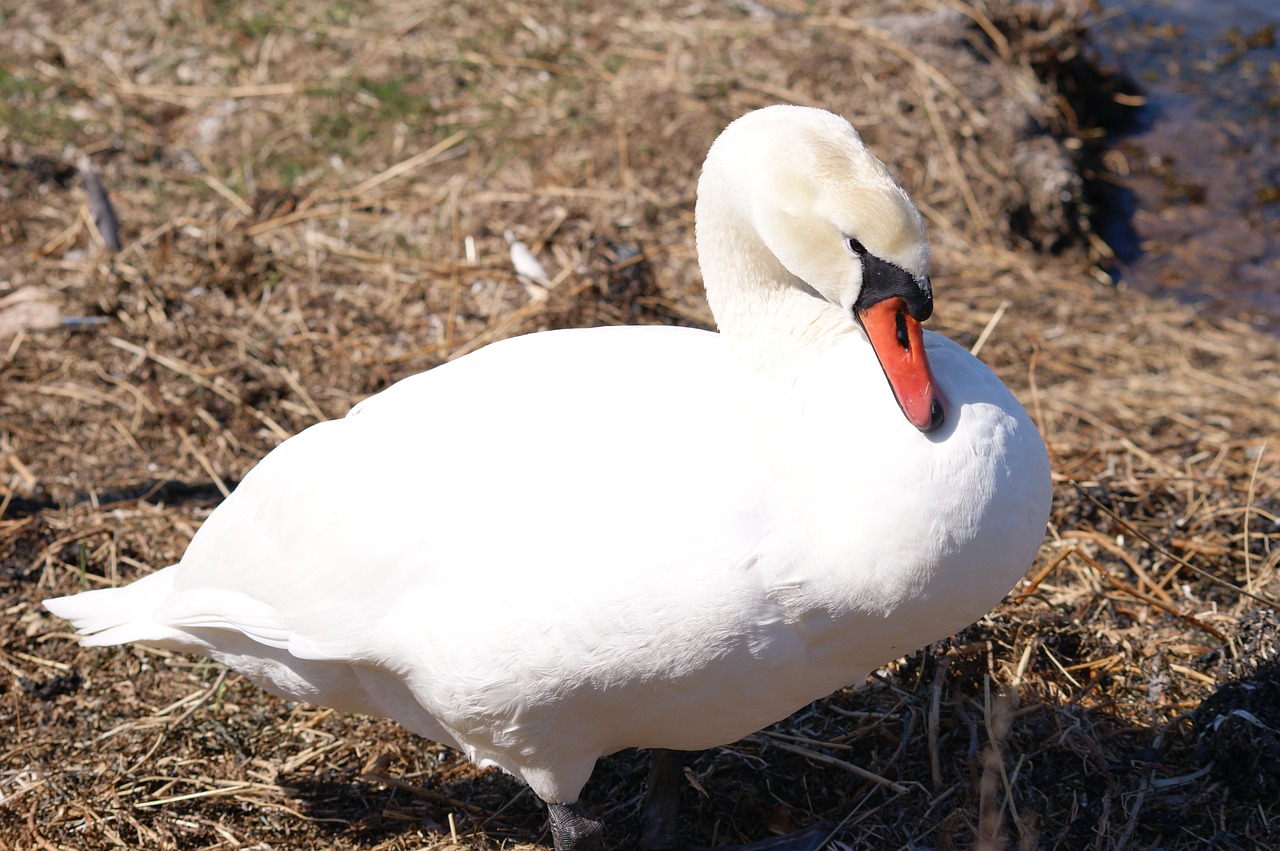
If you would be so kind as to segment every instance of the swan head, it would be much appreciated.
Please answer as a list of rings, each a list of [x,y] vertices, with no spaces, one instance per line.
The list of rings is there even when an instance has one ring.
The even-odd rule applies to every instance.
[[[820,300],[868,338],[905,417],[921,431],[932,432],[944,424],[945,412],[925,354],[921,323],[932,314],[933,298],[928,272],[930,249],[922,215],[885,166],[869,152],[852,126],[842,118],[824,110],[795,106],[772,106],[749,113],[730,124],[711,147],[698,187],[699,254],[728,252],[751,257],[750,265],[769,276],[770,283]],[[703,235],[704,218],[735,217],[734,223],[718,228],[719,238]]]

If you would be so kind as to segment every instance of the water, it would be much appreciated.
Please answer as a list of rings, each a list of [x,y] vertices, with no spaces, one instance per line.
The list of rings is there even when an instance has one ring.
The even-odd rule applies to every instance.
[[[1135,127],[1114,139],[1106,161],[1121,183],[1110,202],[1128,210],[1104,235],[1119,254],[1121,282],[1133,288],[1194,303],[1206,314],[1235,316],[1280,335],[1280,2],[1276,0],[1101,0],[1102,11],[1091,35],[1106,64],[1120,67],[1143,87],[1147,100]]]

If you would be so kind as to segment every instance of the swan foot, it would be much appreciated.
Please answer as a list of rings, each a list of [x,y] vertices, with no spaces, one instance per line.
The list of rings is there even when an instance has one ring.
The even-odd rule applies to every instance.
[[[800,831],[747,844],[712,848],[688,844],[678,837],[677,828],[678,801],[682,774],[682,756],[676,751],[653,749],[647,790],[642,810],[642,824],[640,847],[646,851],[820,851],[830,834],[831,826],[822,822]]]
[[[566,804],[548,803],[549,820],[555,851],[601,851],[603,847],[603,824],[587,816],[584,809],[578,803]]]

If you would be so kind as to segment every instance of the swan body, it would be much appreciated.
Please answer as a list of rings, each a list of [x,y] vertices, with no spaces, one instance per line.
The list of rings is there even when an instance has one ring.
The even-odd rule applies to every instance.
[[[956,344],[917,325],[931,305],[924,226],[909,199],[843,120],[819,110],[775,106],[738,119],[712,147],[699,187],[697,246],[721,334],[669,326],[550,331],[510,339],[401,382],[356,406],[346,418],[311,426],[270,453],[200,528],[181,561],[129,585],[45,601],[95,645],[139,642],[209,655],[285,697],[381,716],[521,777],[550,805],[574,804],[598,757],[628,747],[692,750],[733,742],[864,676],[887,661],[961,629],[993,607],[1030,565],[1042,537],[1051,499],[1047,455],[1035,425],[992,372]],[[559,827],[552,811],[557,848],[597,847]]]

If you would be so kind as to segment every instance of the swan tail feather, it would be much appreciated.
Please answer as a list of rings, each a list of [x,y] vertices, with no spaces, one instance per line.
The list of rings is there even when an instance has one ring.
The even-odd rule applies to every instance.
[[[173,575],[171,567],[148,575],[124,587],[99,589],[42,601],[45,608],[53,614],[70,622],[81,637],[79,643],[84,646],[107,646],[136,642],[173,649],[195,649],[200,642],[189,634],[157,621],[153,615],[173,590]]]

